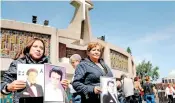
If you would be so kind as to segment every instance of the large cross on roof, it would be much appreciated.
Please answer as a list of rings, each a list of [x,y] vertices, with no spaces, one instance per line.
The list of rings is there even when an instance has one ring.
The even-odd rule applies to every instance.
[[[86,16],[86,6],[92,7],[91,6],[90,2],[89,2],[86,0],[80,0],[80,1],[83,5],[83,20],[85,20]]]
[[[74,16],[73,17],[67,29],[65,30],[60,30],[60,37],[64,37],[73,39],[76,40],[71,43],[71,44],[80,45],[85,45],[90,42],[92,35],[90,23],[89,16],[89,12],[92,8],[93,10],[93,2],[92,4],[91,0],[71,0],[71,6],[72,4],[75,8]]]

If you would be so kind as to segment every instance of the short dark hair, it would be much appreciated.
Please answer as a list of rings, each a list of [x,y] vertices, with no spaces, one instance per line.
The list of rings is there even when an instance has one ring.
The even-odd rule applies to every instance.
[[[30,72],[36,72],[38,75],[38,71],[36,69],[32,68],[28,69],[28,70],[26,74],[29,75]]]
[[[54,72],[61,76],[60,80],[61,82],[63,73],[61,70],[54,67],[50,70],[49,75],[49,79],[51,77],[51,73]]]
[[[123,79],[127,77],[125,74],[122,74],[121,77],[121,79]]]
[[[139,79],[139,77],[137,75],[134,79],[134,81],[138,81]]]
[[[114,83],[114,81],[108,81],[107,84],[109,87],[109,83],[115,84]]]
[[[146,75],[145,78],[146,81],[149,81],[150,80],[150,76]]]

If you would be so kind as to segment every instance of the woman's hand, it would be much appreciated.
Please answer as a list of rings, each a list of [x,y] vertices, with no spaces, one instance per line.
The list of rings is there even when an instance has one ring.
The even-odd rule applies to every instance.
[[[16,91],[22,89],[26,87],[26,82],[20,80],[16,80],[11,83],[7,85],[7,91],[14,92],[12,91]]]
[[[61,85],[62,85],[64,89],[67,89],[69,84],[70,84],[70,81],[66,79],[65,79],[61,81]]]
[[[95,94],[100,94],[101,92],[101,88],[99,86],[95,86],[94,91]]]

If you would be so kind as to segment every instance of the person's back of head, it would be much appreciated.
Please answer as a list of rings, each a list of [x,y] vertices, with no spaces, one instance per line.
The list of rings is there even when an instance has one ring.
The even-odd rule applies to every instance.
[[[70,57],[69,61],[70,59],[70,63],[74,62],[75,61],[79,61],[80,62],[82,58],[81,57],[79,54],[74,54]]]
[[[139,77],[135,77],[134,79],[134,83],[136,81],[139,81]]]
[[[124,92],[126,97],[129,96],[134,95],[134,87],[133,80],[130,78],[124,77],[123,81],[124,87]]]

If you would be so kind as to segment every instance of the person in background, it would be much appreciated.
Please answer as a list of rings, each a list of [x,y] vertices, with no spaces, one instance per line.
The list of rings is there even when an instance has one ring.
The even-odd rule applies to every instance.
[[[7,95],[11,93],[13,93],[13,103],[19,103],[20,97],[20,95],[25,88],[26,87],[26,83],[25,81],[17,80],[17,64],[40,64],[49,63],[48,57],[45,56],[45,45],[44,41],[38,38],[34,38],[28,42],[23,49],[24,50],[18,51],[21,53],[18,53],[10,65],[9,69],[3,74],[1,84],[1,93],[5,95]],[[64,81],[63,79],[62,84],[64,88],[68,87],[68,83],[65,79]],[[43,103],[43,98],[42,96],[38,101]],[[37,101],[33,101],[31,100],[33,99],[28,99],[32,101],[30,101],[27,102],[38,103]]]
[[[146,76],[145,79],[146,82],[143,84],[144,93],[145,97],[147,103],[155,103],[155,101],[153,89],[153,85],[150,81],[150,77],[148,76]]]
[[[173,87],[175,90],[175,84],[174,82]]]
[[[165,90],[165,95],[168,99],[169,103],[174,103],[173,99],[173,95],[175,92],[174,88],[173,88],[169,83]]]
[[[78,94],[74,89],[71,83],[70,85],[69,83],[70,93],[72,93],[72,103],[81,103],[81,95]],[[74,69],[76,69],[77,65],[79,64],[81,60],[81,56],[78,54],[73,54],[70,58],[70,62]],[[74,78],[74,77],[73,75],[72,82]]]
[[[134,103],[134,86],[133,81],[130,77],[129,79],[125,74],[122,74],[121,76],[122,90],[126,99],[126,103]]]
[[[144,90],[142,91],[140,91],[140,95],[139,102],[142,103],[143,98],[144,94]],[[139,81],[142,88],[143,90],[143,81],[141,77],[139,76],[138,75],[139,80],[137,81]]]
[[[100,95],[101,91],[100,86],[100,76],[114,77],[113,76],[113,75],[110,68],[106,65],[101,57],[103,48],[98,42],[90,42],[87,47],[87,53],[88,57],[82,60],[78,66],[76,68],[73,83],[73,87],[77,92],[81,94],[81,102],[84,103],[100,103]]]
[[[137,102],[142,103],[141,91],[142,93],[143,89],[143,87],[142,89],[139,79],[139,77],[135,77],[134,80],[134,90],[139,94],[136,94],[134,95],[137,101]]]
[[[119,78],[116,80],[117,90],[117,94],[119,102],[120,103],[125,103],[126,102],[125,97],[125,96],[122,89],[123,89],[122,85],[123,86],[121,82],[121,78]]]
[[[153,91],[156,99],[158,99],[158,92],[156,88],[156,86],[157,85],[153,84]]]
[[[173,100],[175,103],[175,92],[173,95]],[[175,89],[175,82],[173,85],[174,91]]]

